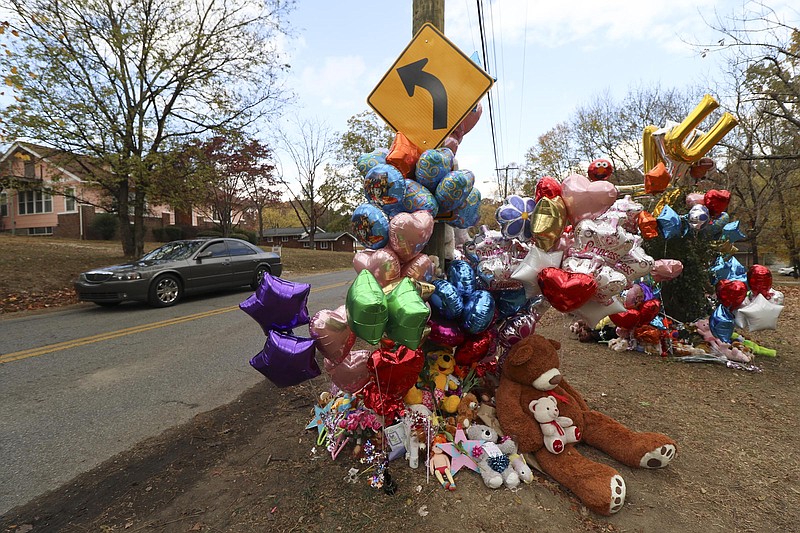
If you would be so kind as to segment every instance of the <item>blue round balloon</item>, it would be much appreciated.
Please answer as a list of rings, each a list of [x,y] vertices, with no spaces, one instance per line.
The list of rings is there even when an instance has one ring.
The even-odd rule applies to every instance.
[[[476,290],[467,299],[464,308],[462,327],[467,331],[474,334],[479,333],[487,329],[492,323],[494,319],[495,309],[495,301],[489,292],[484,290]]]
[[[668,239],[681,236],[681,218],[669,205],[665,205],[657,218],[657,224],[659,232],[664,239]]]
[[[455,210],[453,219],[446,222],[450,225],[457,228],[466,229],[476,225],[480,218],[481,193],[477,188],[473,188],[462,205]]]
[[[513,315],[517,313],[526,305],[527,301],[526,295],[524,287],[519,288],[503,289],[494,292],[495,302],[497,311],[500,318],[505,318]]]
[[[379,164],[369,170],[364,181],[364,187],[365,195],[369,202],[383,209],[387,215],[393,216],[403,211],[403,201],[406,195],[406,188],[405,179],[400,172],[394,166],[386,164]]]
[[[388,150],[379,148],[371,152],[362,154],[358,157],[356,165],[357,168],[364,178],[367,174],[371,169],[380,164],[386,164],[386,157],[388,153]]]
[[[435,197],[439,206],[440,213],[450,212],[459,207],[466,199],[473,188],[475,179],[474,175],[471,171],[465,170],[459,170],[451,172],[441,180],[436,189]]]
[[[431,283],[436,287],[429,300],[432,308],[441,316],[447,319],[454,320],[461,318],[463,310],[463,303],[462,298],[453,285],[447,281],[442,279],[436,279]]]
[[[351,218],[353,231],[353,234],[360,243],[367,248],[375,250],[384,247],[388,243],[389,237],[389,220],[385,213],[377,207],[371,204],[366,203],[360,205],[355,209]]]
[[[416,181],[434,192],[441,181],[451,171],[454,156],[451,150],[447,147],[443,148],[427,150],[423,152],[417,163],[415,173]]]
[[[717,307],[709,318],[709,328],[713,335],[724,342],[729,343],[731,342],[734,331],[734,318],[732,314],[727,308],[722,305],[718,305]]]
[[[450,263],[448,271],[448,280],[456,290],[462,297],[467,297],[475,291],[476,287],[476,283],[475,272],[468,262],[461,260],[455,260]]]
[[[420,184],[413,180],[405,179],[406,194],[403,200],[403,207],[406,212],[412,213],[418,211],[429,211],[434,218],[438,212],[438,205],[433,195],[429,190]]]

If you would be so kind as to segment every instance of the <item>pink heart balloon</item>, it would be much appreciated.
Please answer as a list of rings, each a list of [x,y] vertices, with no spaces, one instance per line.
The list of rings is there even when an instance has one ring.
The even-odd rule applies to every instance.
[[[608,264],[613,265],[632,249],[635,243],[634,235],[626,231],[620,226],[616,226],[606,221],[582,220],[575,226],[574,233],[575,237],[573,247],[576,252],[594,254]]]
[[[389,233],[389,244],[402,263],[406,263],[420,253],[432,235],[434,224],[433,218],[428,211],[418,211],[413,213],[401,213],[393,217],[390,222]]]
[[[424,254],[419,254],[411,261],[403,265],[400,273],[401,277],[409,277],[418,281],[429,281],[433,278],[434,270],[434,266],[428,255]]]
[[[317,348],[324,356],[326,360],[334,364],[340,363],[349,352],[356,340],[355,336],[348,326],[345,306],[343,305],[333,311],[324,309],[316,313],[312,318],[309,325],[309,330]]]
[[[687,207],[691,207],[695,205],[703,205],[705,194],[703,193],[691,193],[687,195],[685,200]]]
[[[340,389],[348,393],[353,394],[357,392],[365,386],[370,380],[370,375],[367,364],[371,352],[367,350],[358,350],[350,352],[339,364],[334,364],[326,359],[324,365],[326,370],[330,376],[333,383]]]
[[[656,282],[661,282],[671,280],[681,275],[683,268],[681,261],[673,259],[660,259],[655,261],[652,269],[651,270],[651,274]]]
[[[561,185],[562,190],[561,195],[566,206],[569,219],[574,224],[581,220],[595,218],[607,210],[617,200],[617,191],[614,185],[607,181],[598,181],[592,182],[584,176],[573,174],[566,178]]]
[[[401,268],[400,261],[396,254],[389,248],[383,248],[375,251],[367,250],[356,253],[353,260],[354,268],[357,274],[366,269],[371,272],[381,286],[386,286],[387,284],[401,275]]]

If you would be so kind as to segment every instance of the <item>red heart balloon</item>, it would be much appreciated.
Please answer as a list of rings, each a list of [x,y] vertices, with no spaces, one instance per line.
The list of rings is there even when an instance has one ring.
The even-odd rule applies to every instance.
[[[385,417],[385,424],[390,425],[399,417],[403,409],[403,402],[401,397],[390,397],[385,394],[375,382],[369,382],[361,391],[363,398],[364,405],[378,414]]]
[[[555,179],[548,176],[543,176],[537,183],[535,189],[535,194],[534,198],[537,203],[541,198],[545,197],[550,199],[554,199],[562,194],[561,184]]]
[[[597,290],[597,285],[593,276],[581,273],[567,272],[559,268],[549,267],[542,270],[538,276],[538,283],[542,293],[552,306],[562,312],[569,312],[583,306],[590,300]]]
[[[637,326],[640,322],[640,313],[637,309],[633,309],[621,313],[611,314],[609,317],[618,327],[629,330]]]
[[[652,300],[645,301],[639,309],[640,313],[640,320],[638,325],[643,325],[648,324],[658,315],[661,306],[660,301],[655,299],[650,299]]]
[[[721,304],[729,309],[736,309],[741,306],[747,294],[747,286],[743,281],[722,279],[717,284],[715,288],[717,297]]]
[[[464,342],[455,350],[455,360],[458,365],[468,366],[481,360],[497,346],[497,334],[495,330],[491,328],[480,333],[467,335]]]
[[[769,299],[769,292],[772,287],[772,275],[770,269],[762,265],[756,264],[748,269],[747,278],[748,284],[753,294],[762,294],[765,298]]]
[[[416,383],[425,362],[425,358],[422,350],[413,350],[403,345],[396,345],[394,349],[383,347],[373,352],[368,360],[367,365],[377,384],[381,393],[388,397],[396,397],[402,395]]]
[[[716,218],[723,212],[727,210],[730,200],[730,192],[726,190],[719,190],[711,189],[705,193],[703,203],[707,208],[712,218]]]

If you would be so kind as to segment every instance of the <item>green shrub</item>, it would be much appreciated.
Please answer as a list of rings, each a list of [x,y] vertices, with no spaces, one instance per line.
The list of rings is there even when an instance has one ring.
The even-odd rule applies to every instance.
[[[90,228],[94,235],[104,240],[109,240],[113,239],[117,231],[119,225],[119,221],[116,215],[109,213],[97,213],[91,223]]]
[[[257,246],[258,242],[257,232],[245,229],[240,229],[230,235],[232,237],[241,239],[251,243]]]
[[[223,233],[217,230],[209,229],[205,229],[197,232],[197,237],[221,237]]]

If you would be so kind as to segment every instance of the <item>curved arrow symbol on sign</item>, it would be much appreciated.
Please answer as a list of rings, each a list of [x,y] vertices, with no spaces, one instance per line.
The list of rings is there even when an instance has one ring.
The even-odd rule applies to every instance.
[[[419,86],[428,91],[431,95],[433,103],[433,130],[447,129],[447,93],[443,84],[437,77],[430,73],[423,70],[423,67],[428,63],[428,58],[424,58],[396,69],[407,92],[410,97],[414,97],[415,87]]]

